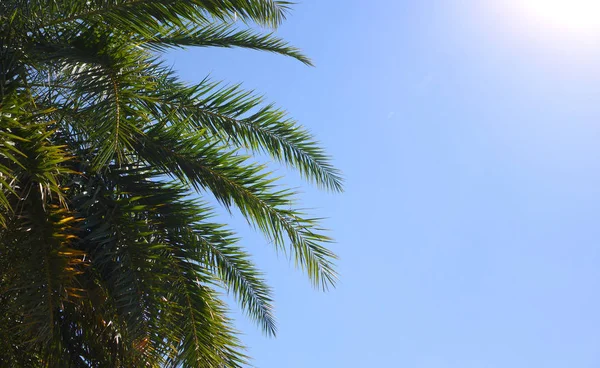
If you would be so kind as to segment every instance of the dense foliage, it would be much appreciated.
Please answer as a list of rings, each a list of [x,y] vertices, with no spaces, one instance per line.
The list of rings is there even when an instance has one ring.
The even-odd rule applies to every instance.
[[[227,367],[241,366],[247,360],[218,291],[222,288],[232,293],[249,316],[268,334],[276,333],[270,290],[233,232],[210,220],[213,209],[201,198],[211,194],[226,210],[238,209],[276,248],[285,250],[317,286],[325,288],[335,282],[334,255],[323,246],[331,240],[322,233],[317,220],[295,209],[296,193],[280,186],[264,164],[257,163],[254,154],[265,155],[299,171],[305,178],[328,190],[341,191],[341,178],[310,134],[278,109],[240,87],[205,80],[197,85],[186,84],[161,62],[161,53],[173,47],[244,47],[287,55],[309,65],[311,60],[268,31],[282,22],[290,4],[281,0],[1,0],[0,7],[0,363],[2,367]]]

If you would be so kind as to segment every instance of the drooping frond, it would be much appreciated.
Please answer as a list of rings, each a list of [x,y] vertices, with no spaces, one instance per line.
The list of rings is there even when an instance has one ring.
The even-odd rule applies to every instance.
[[[261,34],[249,29],[240,30],[230,25],[225,24],[205,25],[204,26],[192,25],[184,28],[180,27],[169,27],[165,29],[159,34],[151,38],[141,38],[139,44],[142,47],[147,47],[152,50],[160,51],[164,51],[169,48],[178,47],[182,48],[191,46],[196,47],[240,47],[263,51],[267,51],[292,57],[308,65],[312,65],[310,59],[305,56],[296,48],[291,46],[283,40],[274,36],[273,34]]]
[[[330,241],[328,237],[318,233],[318,219],[305,218],[300,211],[290,209],[295,202],[293,190],[278,190],[274,180],[262,165],[248,164],[246,157],[233,152],[227,152],[202,139],[202,133],[187,135],[180,131],[170,128],[149,130],[143,137],[136,149],[140,156],[153,165],[162,166],[165,174],[174,176],[197,187],[210,191],[218,201],[228,208],[235,205],[249,221],[267,235],[276,246],[282,247],[286,245],[286,239],[289,240],[296,264],[304,269],[315,285],[325,288],[335,282],[336,275],[331,263],[334,255],[318,243]]]
[[[342,191],[342,179],[339,171],[334,168],[325,152],[314,139],[310,133],[286,116],[285,112],[263,102],[263,98],[255,95],[250,91],[244,91],[237,85],[230,87],[222,87],[220,83],[205,81],[196,86],[187,86],[172,77],[159,81],[159,92],[155,99],[148,99],[145,103],[157,119],[165,117],[171,120],[184,121],[198,129],[206,129],[215,136],[237,146],[268,154],[279,161],[298,169],[303,176],[330,190]]]
[[[203,256],[201,263],[218,276],[228,290],[233,293],[243,309],[247,311],[248,315],[260,324],[264,332],[270,335],[276,335],[276,325],[273,310],[270,288],[266,285],[261,273],[250,260],[248,254],[241,248],[235,245],[234,240],[227,233],[221,235],[217,225],[203,223],[195,226],[189,230],[190,242],[196,246]]]
[[[49,2],[42,0],[14,0],[8,2],[8,7],[22,8],[24,15],[28,17],[39,16],[38,27],[67,26],[74,23],[91,22],[101,19],[105,19],[113,26],[122,26],[130,29],[145,23],[180,23],[184,20],[194,21],[205,20],[209,17],[225,20],[231,20],[239,18],[245,21],[273,27],[277,26],[284,20],[290,4],[286,1],[270,0],[166,0],[160,1],[142,0],[60,0]]]

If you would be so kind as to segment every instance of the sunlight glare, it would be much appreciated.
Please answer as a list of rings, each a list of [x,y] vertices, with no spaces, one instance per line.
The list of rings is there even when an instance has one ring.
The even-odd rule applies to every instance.
[[[600,31],[600,0],[519,0],[518,4],[527,15],[549,26],[567,31],[584,32],[593,32]]]

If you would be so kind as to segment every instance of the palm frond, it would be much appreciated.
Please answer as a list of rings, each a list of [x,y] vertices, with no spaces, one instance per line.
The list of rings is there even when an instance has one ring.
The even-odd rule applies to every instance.
[[[34,11],[38,9],[53,16],[39,26],[44,27],[62,25],[71,22],[77,22],[101,19],[107,19],[114,26],[121,25],[128,27],[137,24],[157,22],[166,23],[181,23],[181,20],[205,20],[208,16],[226,20],[231,20],[239,17],[242,20],[255,22],[259,24],[274,27],[281,23],[284,19],[290,3],[286,1],[268,0],[219,0],[215,1],[197,0],[167,0],[158,2],[150,0],[94,0],[90,1],[74,0],[68,0],[54,1],[51,5],[39,0],[30,2],[28,8]],[[27,3],[22,1],[23,5]]]
[[[230,233],[220,231],[219,225],[207,223],[199,223],[189,230],[189,242],[195,245],[200,251],[202,264],[217,275],[227,289],[233,292],[237,300],[250,317],[258,323],[267,334],[274,336],[276,332],[276,324],[272,306],[271,291],[263,279],[261,273],[250,260],[248,254],[241,248],[235,245],[236,239],[232,239]]]
[[[267,34],[262,34],[249,29],[239,29],[231,25],[225,24],[209,24],[207,25],[192,25],[184,27],[169,27],[165,29],[159,34],[149,39],[141,39],[139,45],[155,51],[164,51],[169,48],[180,47],[238,47],[271,52],[293,57],[307,65],[312,65],[310,59],[303,55],[299,49],[291,46],[283,40],[275,36],[271,33]]]
[[[165,78],[159,81],[160,86],[156,97],[158,101],[148,100],[144,102],[157,119],[167,117],[171,120],[181,120],[199,129],[206,129],[215,136],[231,144],[258,152],[265,153],[277,160],[297,169],[306,178],[312,180],[322,187],[335,191],[341,191],[343,186],[340,172],[330,163],[330,159],[308,131],[286,116],[286,112],[269,105],[265,105],[262,98],[249,91],[242,90],[239,85],[223,88],[220,83],[205,81],[198,85],[190,87],[172,78]]]

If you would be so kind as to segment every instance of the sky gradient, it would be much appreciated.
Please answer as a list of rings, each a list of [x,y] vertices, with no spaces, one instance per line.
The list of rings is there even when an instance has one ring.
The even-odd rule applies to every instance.
[[[283,257],[277,257],[265,240],[253,232],[239,216],[227,220],[238,230],[273,287],[279,331],[277,339],[264,338],[258,327],[238,312],[234,313],[255,366],[263,368],[302,367],[519,368],[596,368],[600,366],[600,144],[600,32],[580,34],[495,6],[493,0],[349,1],[304,1],[296,6],[278,33],[314,59],[315,69],[278,55],[242,50],[195,49],[170,53],[169,59],[185,80],[198,82],[208,75],[258,91],[285,109],[319,138],[345,176],[346,193],[326,194],[288,174],[284,181],[303,190],[302,206],[323,217],[337,243],[331,247],[339,254],[338,268],[341,278],[337,289],[325,293],[312,289],[308,280]]]

